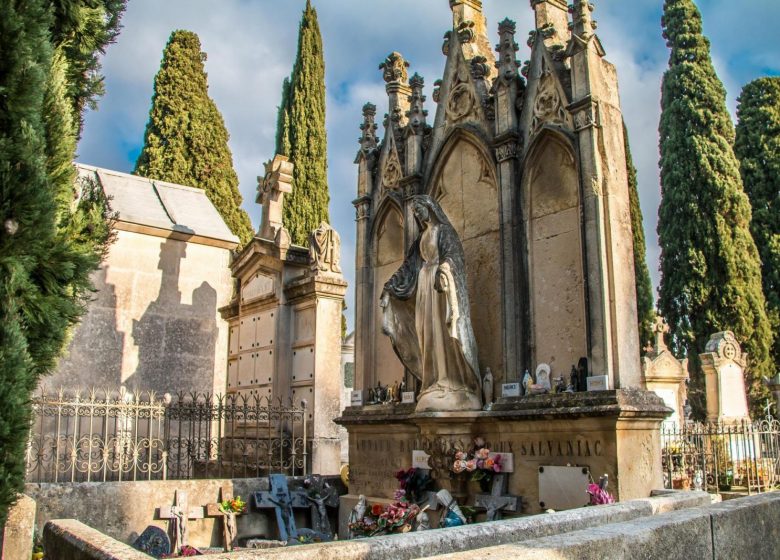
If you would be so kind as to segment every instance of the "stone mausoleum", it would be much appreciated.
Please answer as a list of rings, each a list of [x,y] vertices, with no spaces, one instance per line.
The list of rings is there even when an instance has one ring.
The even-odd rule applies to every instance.
[[[640,362],[632,240],[622,118],[616,71],[595,31],[592,3],[577,0],[570,9],[563,0],[531,0],[537,23],[528,39],[530,61],[520,66],[515,23],[506,19],[490,32],[479,0],[450,0],[453,21],[441,47],[446,60],[442,79],[433,82],[433,109],[430,121],[422,76],[409,74],[409,63],[395,51],[381,65],[388,98],[382,139],[377,138],[377,106],[364,106],[358,165],[356,277],[355,387],[369,400],[368,389],[404,381],[407,387],[421,386],[408,353],[396,343],[398,339],[422,339],[420,318],[407,324],[406,336],[393,340],[384,334],[404,330],[384,309],[389,285],[398,285],[399,269],[413,261],[424,238],[417,202],[426,194],[442,209],[461,243],[480,380],[490,371],[494,382],[487,384],[483,411],[459,406],[422,410],[410,404],[349,407],[340,421],[350,432],[350,494],[390,498],[395,487],[394,471],[410,466],[413,449],[428,450],[440,481],[446,479],[453,449],[480,435],[492,444],[491,449],[514,454],[514,472],[509,479],[509,493],[522,496],[526,514],[546,509],[539,489],[542,466],[586,466],[595,478],[608,473],[612,491],[621,499],[646,496],[661,485],[659,424],[670,411],[656,395],[645,390]],[[586,392],[584,375],[578,392],[502,398],[502,386],[531,376],[540,364],[549,370],[549,381],[568,383],[575,364],[605,391]]]
[[[44,381],[49,388],[106,388],[116,390],[119,386],[162,394],[195,391],[210,394],[225,393],[228,326],[217,310],[231,300],[233,285],[229,265],[232,251],[238,244],[238,238],[232,234],[203,190],[81,164],[77,164],[80,180],[96,181],[104,190],[116,215],[114,226],[116,238],[105,260],[93,278],[96,291],[87,311],[55,373]]]

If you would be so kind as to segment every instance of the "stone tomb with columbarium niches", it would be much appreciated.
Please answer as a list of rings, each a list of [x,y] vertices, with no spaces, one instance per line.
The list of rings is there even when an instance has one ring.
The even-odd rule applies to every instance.
[[[380,65],[388,98],[384,119],[372,103],[365,104],[357,158],[356,241],[355,388],[364,405],[348,407],[339,421],[350,433],[350,496],[342,498],[343,506],[361,494],[389,499],[395,486],[394,471],[411,465],[411,448],[429,442],[431,448],[449,448],[478,436],[514,455],[514,471],[508,478],[508,494],[524,497],[523,514],[545,510],[539,491],[539,469],[545,466],[586,468],[596,478],[609,474],[610,490],[620,500],[643,497],[662,485],[659,426],[671,410],[645,386],[640,360],[631,226],[623,124],[616,71],[595,31],[594,5],[589,1],[531,0],[536,25],[528,40],[527,64],[520,68],[515,22],[505,19],[490,33],[480,0],[449,0],[453,23],[443,42],[444,71],[430,93],[435,109],[429,122],[424,81],[396,51]],[[420,392],[416,403],[374,404],[377,387],[401,383]],[[525,372],[535,373],[542,363],[551,383],[530,379],[525,395],[504,397],[504,385],[519,386]],[[437,482],[444,487],[458,480],[445,468],[439,468]],[[429,312],[431,298],[447,310]],[[436,263],[435,285],[425,267]],[[474,505],[471,491],[463,500]]]
[[[241,402],[300,407],[306,400],[308,437],[312,440],[313,453],[309,472],[336,474],[341,469],[339,428],[332,420],[338,416],[341,396],[341,318],[343,298],[347,287],[339,263],[339,235],[325,223],[310,235],[309,247],[294,246],[281,222],[284,194],[291,192],[292,163],[281,155],[266,164],[266,174],[260,181],[257,201],[263,205],[263,223],[258,234],[232,262],[232,272],[237,281],[237,294],[232,303],[221,310],[230,327],[227,393]],[[250,422],[243,429],[251,429]]]

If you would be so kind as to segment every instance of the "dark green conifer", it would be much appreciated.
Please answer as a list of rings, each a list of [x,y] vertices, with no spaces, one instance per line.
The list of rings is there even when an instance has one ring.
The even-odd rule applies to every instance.
[[[769,319],[774,333],[780,332],[780,77],[766,77],[754,81],[745,86],[739,99],[738,117],[739,121],[736,130],[735,152],[739,160],[744,187],[752,206],[751,232],[756,243],[762,264],[762,281]],[[776,336],[771,351],[772,362],[777,366],[780,362],[780,336]]]
[[[290,79],[286,77],[283,82],[282,91],[281,103],[278,109],[276,143],[275,153],[289,157],[290,153],[290,115],[289,111],[291,88]]]
[[[156,76],[150,116],[146,128],[143,148],[137,160],[134,172],[142,176],[203,189],[232,232],[240,238],[241,245],[248,243],[254,235],[249,215],[239,207],[242,200],[228,142],[229,136],[222,117],[213,100],[209,97],[204,62],[206,58],[197,35],[189,31],[177,30],[172,33],[165,48],[160,69]]]
[[[765,310],[758,253],[749,229],[751,214],[749,201],[743,190],[738,163],[733,151],[734,129],[725,104],[725,91],[712,66],[708,41],[702,34],[701,15],[692,0],[665,0],[663,21],[664,35],[671,50],[669,68],[663,78],[660,133],[662,202],[659,211],[658,231],[661,250],[661,270],[660,309],[670,325],[673,349],[691,358],[692,376],[691,400],[695,412],[701,415],[704,409],[703,377],[698,358],[711,334],[725,329],[733,332],[751,358],[746,378],[749,399],[755,412],[767,391],[761,383],[762,375],[773,376],[769,357],[772,335]]]
[[[637,174],[631,154],[627,130],[624,123],[623,127],[629,192],[630,213],[633,235],[634,265],[636,284],[638,320],[638,326],[640,341],[640,350],[653,343],[653,336],[652,327],[655,317],[652,285],[646,259],[646,244],[643,226],[643,217],[639,200]]]
[[[77,137],[81,134],[84,112],[87,107],[96,108],[96,99],[104,94],[104,86],[99,57],[104,54],[107,46],[114,42],[120,31],[120,19],[125,9],[127,0],[50,0],[54,15],[51,30],[52,42],[55,47],[60,47],[67,62],[67,86],[66,97],[73,110]]]
[[[308,0],[300,24],[297,54],[290,87],[289,116],[289,157],[295,166],[293,191],[285,200],[283,212],[283,222],[295,244],[306,245],[310,232],[318,227],[322,221],[329,222],[328,206],[329,196],[327,181],[327,142],[325,126],[325,86],[323,49],[316,11]]]

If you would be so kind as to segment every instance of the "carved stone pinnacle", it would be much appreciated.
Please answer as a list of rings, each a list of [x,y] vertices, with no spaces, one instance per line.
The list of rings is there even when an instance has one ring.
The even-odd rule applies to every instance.
[[[408,84],[408,73],[407,69],[410,65],[408,61],[407,62],[399,52],[392,52],[386,57],[385,61],[379,65],[379,69],[383,69],[383,78],[386,83],[397,83]]]

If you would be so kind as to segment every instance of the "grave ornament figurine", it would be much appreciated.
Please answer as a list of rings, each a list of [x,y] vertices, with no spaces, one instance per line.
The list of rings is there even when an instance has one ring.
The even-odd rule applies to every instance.
[[[487,367],[483,379],[482,385],[484,409],[489,411],[493,402],[494,387],[492,371],[489,367]]]
[[[352,525],[360,521],[365,518],[367,510],[367,504],[365,495],[360,495],[358,500],[356,504],[353,508],[350,514],[349,520],[349,524]],[[355,538],[356,534],[353,530],[350,530],[350,538]]]
[[[533,384],[533,380],[528,370],[526,370],[523,377],[522,382],[523,390],[523,394],[526,395],[530,394],[531,385]]]
[[[411,198],[412,208],[420,229],[420,233],[399,269],[385,285],[380,301],[383,315],[382,324],[384,334],[389,336],[394,350],[403,364],[422,383],[416,411],[429,411],[480,410],[482,386],[477,357],[477,348],[470,317],[470,307],[466,281],[465,257],[461,241],[439,204],[428,195],[417,195]]]
[[[459,526],[466,524],[466,519],[455,499],[448,490],[442,489],[436,493],[438,502],[445,508],[446,512],[440,522],[440,527],[442,528]]]
[[[573,392],[578,392],[578,371],[575,365],[572,365],[570,376],[570,381],[567,390]]]
[[[429,516],[426,511],[431,506],[427,505],[417,514],[415,519],[416,523],[415,531],[421,531],[430,529],[430,520]]]

